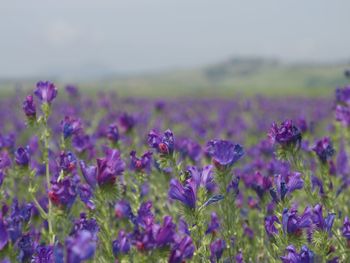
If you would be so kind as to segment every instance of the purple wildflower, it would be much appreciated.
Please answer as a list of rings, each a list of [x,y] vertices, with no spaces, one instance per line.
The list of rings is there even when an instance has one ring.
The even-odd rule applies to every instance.
[[[137,226],[141,226],[141,227],[145,228],[152,225],[154,221],[154,216],[151,210],[153,205],[151,201],[146,201],[148,202],[144,202],[141,204],[137,214],[136,222]]]
[[[34,263],[43,263],[56,262],[54,259],[54,252],[52,247],[51,246],[39,245],[36,249],[31,262]]]
[[[344,106],[348,105],[349,107],[350,103],[350,86],[346,86],[343,88],[337,88],[335,92],[336,102],[337,104],[346,105]]]
[[[41,81],[37,83],[35,92],[34,93],[41,101],[45,103],[49,103],[49,104],[54,100],[57,95],[57,89],[53,83],[48,81],[45,82]]]
[[[97,183],[97,167],[95,166],[86,166],[85,162],[82,159],[80,162],[80,166],[82,174],[85,180],[90,186],[90,187],[95,188],[95,187]]]
[[[315,257],[314,253],[305,246],[302,246],[300,253],[297,252],[295,247],[292,245],[291,245],[286,248],[287,255],[281,257],[282,262],[285,263],[302,263],[300,262],[307,263],[314,263],[314,257]]]
[[[132,216],[132,212],[131,207],[129,202],[125,200],[121,200],[116,203],[114,208],[115,216],[119,219],[126,219],[131,217]]]
[[[265,219],[265,229],[267,233],[270,237],[278,233],[278,231],[276,227],[275,228],[275,223],[281,224],[277,216],[273,215],[271,216],[267,216]]]
[[[272,188],[270,190],[270,194],[275,202],[279,202],[279,199],[283,201],[287,194],[288,195],[289,195],[296,190],[301,189],[302,189],[304,185],[304,181],[301,177],[301,173],[295,172],[291,173],[290,173],[286,176],[284,176],[280,174],[275,176],[275,180],[274,181],[276,189]]]
[[[1,170],[5,170],[5,169],[10,167],[11,165],[11,160],[9,155],[7,151],[1,151],[0,154],[0,168]]]
[[[18,258],[20,262],[26,262],[31,259],[33,254],[34,254],[34,241],[31,235],[29,234],[25,234],[27,235],[23,235],[19,240],[17,245],[19,249],[19,253]]]
[[[162,247],[171,244],[174,240],[175,233],[176,227],[176,225],[172,222],[172,218],[169,216],[165,216],[163,221],[163,225],[159,228],[155,236],[155,240],[158,247]]]
[[[1,217],[0,220],[0,251],[5,247],[9,240],[9,235],[6,228],[4,221],[3,221]]]
[[[96,246],[96,241],[91,233],[91,232],[84,230],[77,232],[74,236],[69,237],[66,241],[67,255],[67,263],[78,263],[88,259],[92,258],[95,252]]]
[[[311,180],[312,186],[312,191],[313,191],[317,188],[319,188],[319,193],[320,195],[324,195],[324,191],[323,184],[322,180],[315,176],[312,176]]]
[[[178,225],[178,232],[182,234],[180,235],[190,235],[190,233],[187,222],[185,220],[182,216],[179,220]]]
[[[82,125],[80,120],[76,119],[73,118],[69,116],[65,116],[65,118],[61,123],[61,124],[63,128],[63,133],[64,139],[66,139],[70,137],[75,134],[76,134],[82,130]]]
[[[61,169],[66,173],[70,173],[76,169],[76,165],[77,161],[75,155],[71,152],[67,152],[62,151],[60,154],[59,159],[59,164]]]
[[[15,161],[17,165],[22,166],[28,166],[30,161],[30,157],[29,148],[28,146],[24,148],[23,147],[19,147],[15,152]]]
[[[130,251],[131,247],[131,242],[129,236],[122,230],[120,230],[118,234],[118,238],[117,239],[113,241],[112,245],[113,249],[113,253],[116,257],[121,254],[126,254]]]
[[[221,258],[225,248],[226,248],[226,243],[225,241],[221,239],[218,239],[214,241],[210,244],[210,251],[211,255],[210,256],[210,260],[212,263],[219,262],[220,258]]]
[[[269,133],[268,135],[270,139],[272,143],[278,142],[277,143],[283,146],[300,145],[302,138],[301,132],[300,132],[299,128],[295,126],[291,120],[287,120],[283,122],[282,122],[280,126],[279,126],[275,123],[273,123]]]
[[[169,129],[164,132],[164,136],[160,137],[155,131],[151,130],[148,135],[148,142],[149,146],[155,149],[160,153],[165,155],[169,155],[173,154],[174,148],[174,142],[175,142],[173,133]]]
[[[335,116],[336,120],[340,122],[346,127],[350,125],[350,111],[349,107],[348,107],[341,105],[337,105],[335,111]]]
[[[324,163],[325,163],[334,155],[335,151],[329,138],[328,137],[324,137],[324,138],[316,142],[316,144],[312,149],[317,155],[323,164]]]
[[[136,123],[135,118],[127,113],[123,113],[119,118],[118,120],[119,124],[120,127],[122,132],[126,133],[131,131],[135,125]]]
[[[207,146],[206,151],[212,158],[214,164],[217,168],[221,169],[221,168],[225,169],[230,167],[238,160],[242,157],[244,153],[243,148],[239,144],[235,144],[229,141],[221,140],[212,140],[208,142]]]
[[[106,156],[102,158],[97,159],[97,181],[100,186],[107,184],[114,184],[116,180],[117,176],[122,175],[123,172],[125,167],[125,163],[124,162],[121,158],[119,151],[114,149],[107,149]]]
[[[239,251],[235,257],[236,263],[244,263],[244,260],[243,255],[241,251]]]
[[[1,169],[0,172],[0,188],[2,186],[4,178],[5,178],[5,174]]]
[[[116,143],[119,141],[119,130],[117,125],[116,124],[112,124],[110,125],[109,125],[106,136],[107,136],[107,137],[111,142]]]
[[[194,184],[195,183],[191,183],[187,182],[184,187],[177,179],[171,179],[170,184],[169,193],[168,191],[169,198],[180,201],[182,203],[186,206],[192,209],[196,208],[196,188]]]
[[[187,173],[188,173],[190,177],[189,180],[195,183],[196,187],[204,187],[209,192],[213,192],[215,189],[216,185],[214,181],[213,174],[213,167],[212,165],[208,165],[201,169],[196,168],[198,167],[192,166],[187,169]]]
[[[131,169],[140,172],[150,172],[151,166],[152,156],[152,152],[148,151],[144,153],[141,157],[141,158],[136,157],[136,151],[132,151],[130,154],[131,164]]]
[[[350,244],[350,222],[349,217],[346,216],[343,223],[342,232],[342,236],[346,238],[348,240],[348,244]]]
[[[72,145],[77,152],[80,153],[84,152],[86,150],[93,148],[93,144],[92,146],[90,139],[90,136],[85,134],[81,132],[77,134],[72,138]]]
[[[233,178],[227,187],[226,191],[228,192],[226,193],[230,193],[232,192],[234,198],[236,198],[239,194],[239,187],[240,177],[237,176]]]
[[[31,119],[36,117],[36,108],[33,97],[32,95],[28,95],[24,101],[22,107],[24,112],[27,117]]]
[[[178,140],[177,147],[183,158],[187,157],[194,162],[200,161],[199,160],[201,156],[202,150],[202,149],[200,145],[196,142],[187,138],[186,138],[182,140]]]
[[[191,238],[188,236],[184,236],[183,238],[177,241],[176,242],[173,247],[169,258],[169,263],[181,263],[185,261],[187,259],[191,259],[195,250],[195,247],[193,243]]]
[[[67,93],[70,97],[78,97],[79,95],[79,90],[77,86],[70,84],[68,85],[66,85],[65,89]]]
[[[326,231],[331,237],[331,232],[335,217],[335,214],[330,212],[326,218],[323,218],[322,205],[318,204],[313,208],[313,213],[312,218],[313,222],[317,227],[318,229]]]
[[[95,209],[95,205],[93,201],[92,202],[92,197],[93,195],[91,187],[87,184],[79,184],[78,189],[79,196],[81,200],[86,206],[88,209],[93,210]]]
[[[70,233],[70,236],[74,236],[75,235],[79,232],[83,230],[88,231],[91,233],[93,238],[96,239],[97,239],[97,235],[99,230],[99,227],[96,220],[93,218],[88,219],[85,213],[81,213],[80,216],[80,218],[75,221],[72,229]]]
[[[283,210],[282,217],[282,228],[284,233],[293,234],[299,237],[302,233],[302,229],[310,227],[312,223],[312,211],[310,207],[306,207],[303,214],[299,216],[297,213],[296,209],[291,209],[291,211],[288,211],[287,207]]]
[[[48,195],[53,204],[57,205],[57,206],[70,208],[73,204],[77,195],[76,187],[72,181],[73,180],[68,177],[67,177],[62,180],[58,182],[54,182],[51,184],[51,188],[48,193]]]
[[[211,215],[211,219],[209,223],[206,231],[205,234],[211,234],[215,235],[218,230],[219,230],[220,226],[219,219],[216,213],[214,212],[212,212]]]

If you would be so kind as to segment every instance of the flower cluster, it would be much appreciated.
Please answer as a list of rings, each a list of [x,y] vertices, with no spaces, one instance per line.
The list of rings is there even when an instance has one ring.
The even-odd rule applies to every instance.
[[[241,99],[211,98],[162,99],[158,100],[120,97],[111,92],[101,92],[92,97],[76,86],[68,85],[63,90],[48,81],[40,81],[30,95],[18,91],[15,97],[0,98],[0,185],[0,262],[168,262],[173,263],[196,262],[284,262],[288,263],[315,262],[350,262],[349,168],[350,138],[347,129],[350,123],[350,86],[337,89],[334,108],[336,116],[333,120],[329,114],[333,103],[327,98],[280,98],[252,97],[243,103]],[[17,110],[19,95],[23,98],[21,115]],[[287,119],[279,125],[273,121]],[[69,95],[59,97],[58,91]]]

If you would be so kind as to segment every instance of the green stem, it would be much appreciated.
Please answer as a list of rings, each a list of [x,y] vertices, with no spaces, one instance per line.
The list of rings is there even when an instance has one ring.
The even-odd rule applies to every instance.
[[[40,204],[37,200],[35,196],[32,196],[32,199],[34,203],[35,204],[37,209],[38,209],[41,216],[44,220],[47,220],[48,218],[47,214],[44,210]]]
[[[46,182],[48,190],[50,190],[51,186],[50,178],[49,161],[49,146],[50,132],[48,126],[48,118],[50,110],[49,105],[45,106],[44,105],[46,104],[42,104],[44,109],[47,107],[47,109],[43,110],[44,114],[44,159],[45,167],[46,173],[45,171],[46,177]],[[55,235],[53,229],[52,205],[50,198],[48,198],[48,205],[47,220],[48,224],[49,236],[50,244],[53,244],[55,240]]]
[[[241,237],[238,233],[239,231],[239,227],[237,227],[238,223],[238,217],[235,205],[233,196],[229,193],[228,194],[226,189],[230,182],[231,178],[231,173],[228,171],[218,171],[218,175],[220,191],[224,198],[219,204],[220,218],[223,218],[222,235],[226,242],[230,263],[233,259],[234,252],[233,249],[234,249],[231,244],[231,237],[234,236],[236,240],[237,244],[237,251],[241,244]]]
[[[101,244],[101,248],[98,252],[98,254],[96,257],[98,260],[98,262],[113,262],[114,258],[112,248],[112,236],[113,234],[111,230],[110,221],[110,210],[109,203],[105,201],[108,200],[108,197],[104,195],[104,189],[97,189],[95,194],[96,202],[96,206],[95,217],[97,220],[100,227],[99,237]]]

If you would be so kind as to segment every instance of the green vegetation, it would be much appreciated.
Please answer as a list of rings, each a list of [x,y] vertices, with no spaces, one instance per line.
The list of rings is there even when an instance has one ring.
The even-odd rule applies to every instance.
[[[346,79],[343,75],[344,70],[350,67],[350,63],[326,64],[283,64],[275,60],[253,59],[233,59],[225,62],[201,68],[185,70],[175,70],[154,74],[150,74],[122,77],[105,77],[98,80],[90,81],[82,81],[77,83],[81,88],[87,92],[94,92],[104,90],[115,90],[122,96],[144,96],[148,97],[193,96],[199,97],[210,96],[232,96],[238,94],[248,95],[262,94],[270,96],[298,95],[303,96],[328,96],[333,93],[335,87],[345,85]],[[1,92],[1,96],[5,96],[9,91],[13,89],[14,82],[8,81],[0,84]],[[37,79],[30,81],[21,81],[23,88],[32,88]],[[54,80],[57,84],[61,81]],[[66,83],[62,81],[62,85]]]

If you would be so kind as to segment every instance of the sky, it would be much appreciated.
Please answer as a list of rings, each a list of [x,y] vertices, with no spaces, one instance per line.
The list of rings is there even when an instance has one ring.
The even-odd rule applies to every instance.
[[[32,0],[28,1],[18,0],[0,0],[0,77],[26,77],[50,74],[128,74],[152,72],[182,68],[189,68],[213,63],[233,57],[252,56],[277,58],[287,62],[318,61],[323,62],[350,59],[350,28],[350,0],[176,0]]]

